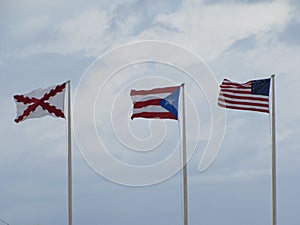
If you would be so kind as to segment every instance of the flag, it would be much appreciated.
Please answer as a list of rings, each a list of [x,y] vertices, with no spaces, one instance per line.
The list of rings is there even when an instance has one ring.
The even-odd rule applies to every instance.
[[[65,91],[66,83],[63,84],[42,89],[38,89],[31,92],[27,94],[19,95],[14,95],[14,99],[16,103],[17,112],[17,116],[14,122],[18,123],[26,119],[33,118],[39,118],[48,115],[55,117],[65,118],[64,113],[64,103]]]
[[[240,84],[240,83],[233,82],[225,78],[220,86],[220,91],[218,101],[218,105],[221,107],[240,110],[247,110],[261,112],[265,113],[269,113],[269,98],[270,82],[270,78],[268,79],[253,80],[245,83]]]
[[[175,86],[171,87],[156,88],[151,90],[131,90],[130,95],[133,102],[133,113],[130,119],[139,118],[137,117],[144,118],[152,118],[171,119],[178,120],[178,103],[180,91],[180,86]]]

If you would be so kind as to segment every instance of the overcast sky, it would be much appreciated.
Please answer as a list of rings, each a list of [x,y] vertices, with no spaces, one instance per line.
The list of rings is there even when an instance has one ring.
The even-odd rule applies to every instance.
[[[297,103],[300,87],[299,63],[300,57],[300,5],[298,0],[218,0],[180,1],[122,0],[84,1],[59,0],[46,1],[36,0],[20,1],[0,0],[0,122],[1,126],[0,177],[0,218],[12,225],[39,225],[67,224],[67,164],[66,125],[64,120],[50,117],[28,120],[19,124],[14,123],[16,109],[12,95],[26,93],[38,88],[51,86],[71,79],[72,85],[72,101],[76,106],[75,92],[79,93],[87,77],[102,66],[100,55],[128,42],[147,40],[156,40],[170,42],[185,47],[200,57],[219,83],[226,77],[234,81],[241,82],[259,78],[266,78],[276,73],[277,176],[278,180],[278,224],[296,225],[300,223],[299,209],[300,205],[300,107]],[[130,120],[131,104],[128,91],[133,87],[146,88],[185,83],[189,99],[187,108],[188,142],[189,151],[196,150],[188,164],[189,200],[189,225],[236,225],[271,224],[271,153],[270,120],[268,114],[227,110],[225,133],[217,158],[207,170],[199,174],[198,166],[210,136],[211,117],[209,103],[202,90],[198,90],[192,79],[182,72],[166,65],[141,63],[120,71],[107,81],[95,104],[95,127],[104,144],[119,161],[140,166],[154,164],[168,157],[178,146],[178,124],[174,121],[152,121]],[[80,145],[73,139],[73,224],[83,225],[181,225],[183,220],[181,174],[177,173],[164,181],[150,186],[132,187],[112,182],[100,175],[88,164]],[[133,175],[118,170],[99,159],[98,164],[127,178]],[[140,140],[145,141],[139,146],[153,151],[141,153],[127,149],[129,145],[141,144]],[[132,141],[128,135],[131,131],[138,138]],[[77,123],[85,124],[86,118],[77,118]],[[106,74],[94,73],[105,81]],[[85,131],[84,138],[89,138],[90,131]],[[103,84],[98,82],[94,88],[100,88]],[[142,172],[137,178],[143,180]],[[124,122],[131,129],[122,126]],[[83,112],[86,106],[81,103]],[[88,150],[98,152],[97,148]],[[156,174],[164,174],[164,170]]]

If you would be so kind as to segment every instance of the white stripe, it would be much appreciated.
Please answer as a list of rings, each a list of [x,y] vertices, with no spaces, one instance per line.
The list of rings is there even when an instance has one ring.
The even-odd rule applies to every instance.
[[[169,93],[161,93],[159,94],[140,95],[135,95],[131,96],[132,101],[135,102],[150,100],[155,99],[161,99],[165,98],[169,95],[171,94]]]
[[[220,100],[221,99],[232,101],[238,102],[251,103],[266,104],[270,104],[267,102],[258,100],[244,99],[231,98],[229,97],[220,96]]]
[[[223,88],[222,86],[221,91],[243,91],[247,92],[245,91],[251,92],[251,88],[243,88],[233,87],[229,87]]]
[[[160,112],[170,112],[164,108],[160,106],[154,106],[150,105],[152,106],[148,106],[141,108],[133,108],[133,114],[145,112],[153,112],[151,113]]]
[[[230,86],[228,85],[233,86],[245,86],[243,87],[247,86],[250,86],[251,88],[251,82],[249,81],[245,83],[240,83],[234,82],[227,80],[224,79],[221,85],[226,85]]]
[[[220,96],[222,96],[222,94],[229,94],[235,96],[239,96],[244,97],[255,98],[253,97],[258,98],[267,99],[268,101],[269,97],[269,96],[262,95],[248,94],[235,93],[222,91],[220,92]],[[226,98],[230,98],[228,97],[226,96]]]
[[[246,109],[251,108],[266,110],[269,110],[269,107],[264,107],[254,106],[246,105],[232,104],[227,103],[223,102],[219,102],[220,104],[228,106],[238,107]]]
[[[238,103],[241,103],[239,102],[243,103],[242,102],[248,104],[246,103],[253,104],[251,103],[258,104],[256,103],[260,104],[264,104],[263,103],[267,105],[267,108],[269,108],[269,104],[268,102],[252,101],[242,101],[234,99],[233,101],[237,102],[235,103],[230,103],[222,101],[220,101],[220,99],[218,101],[222,104],[226,104],[226,105],[230,104],[235,105],[243,105]],[[265,107],[263,106],[249,105],[249,106],[257,108],[255,107]],[[221,99],[226,100],[229,100],[227,99],[221,98]]]

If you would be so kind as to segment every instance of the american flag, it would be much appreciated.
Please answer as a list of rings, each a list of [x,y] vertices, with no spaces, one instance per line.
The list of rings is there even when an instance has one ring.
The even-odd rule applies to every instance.
[[[265,113],[269,113],[269,102],[270,78],[266,79],[254,80],[244,83],[240,84],[240,83],[233,82],[225,78],[220,86],[220,92],[218,100],[218,105],[221,107],[239,110],[247,110],[261,112]]]

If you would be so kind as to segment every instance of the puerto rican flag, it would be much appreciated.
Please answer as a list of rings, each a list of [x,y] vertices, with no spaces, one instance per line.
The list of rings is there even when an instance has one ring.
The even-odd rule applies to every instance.
[[[156,88],[151,90],[131,90],[130,95],[133,102],[133,113],[130,119],[139,118],[150,118],[171,119],[178,120],[178,105],[180,90],[180,86],[175,86],[171,87]]]

